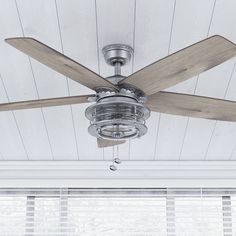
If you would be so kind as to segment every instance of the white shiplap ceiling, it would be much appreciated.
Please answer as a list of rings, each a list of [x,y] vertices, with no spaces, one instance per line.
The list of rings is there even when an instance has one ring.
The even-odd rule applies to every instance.
[[[92,93],[88,89],[44,66],[4,43],[6,37],[31,36],[68,55],[103,76],[108,76],[112,74],[112,69],[105,64],[101,51],[103,46],[113,43],[123,43],[131,45],[135,49],[134,57],[131,63],[123,69],[124,75],[128,75],[137,70],[167,55],[207,37],[217,33],[236,43],[236,0],[230,0],[135,0],[63,0],[15,0],[2,0],[0,10],[0,102],[15,101]],[[89,104],[66,106],[8,112],[0,112],[0,159],[5,160],[111,160],[113,152],[112,148],[98,149],[96,145],[96,139],[88,134],[87,129],[89,124],[84,115],[84,110]],[[119,157],[124,160],[236,160],[236,123],[225,122],[173,116],[164,114],[153,113],[148,122],[149,133],[139,140],[133,140],[119,147]],[[235,58],[213,69],[174,87],[168,90],[174,91],[236,100],[236,79]]]

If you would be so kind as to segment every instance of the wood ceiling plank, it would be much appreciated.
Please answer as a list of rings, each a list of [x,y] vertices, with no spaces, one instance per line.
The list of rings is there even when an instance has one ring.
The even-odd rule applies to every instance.
[[[30,5],[28,0],[24,0],[22,1],[18,1],[18,7],[25,36],[33,37],[56,49],[56,50],[61,51],[61,47],[60,34],[58,24],[56,8],[54,1],[48,1],[40,0]],[[48,131],[49,138],[53,153],[54,160],[78,160],[77,144],[75,137],[75,131],[73,126],[73,122],[70,106],[44,108],[43,110]],[[65,77],[52,70],[51,70],[40,63],[32,59],[32,67],[36,82],[39,95],[40,98],[45,98],[63,96],[69,96],[67,82]]]
[[[215,121],[207,122],[209,121],[199,121],[190,119],[181,158],[184,160],[189,159],[189,155],[195,153],[200,160],[206,159],[209,160],[229,159],[234,145],[232,141],[236,139],[235,123],[219,122],[216,126]],[[225,99],[231,100],[235,100],[235,94],[232,89],[235,83],[235,76],[230,79],[235,61],[235,58],[214,69],[204,73],[199,76],[199,80],[196,92],[197,95],[205,95],[218,98],[222,98],[226,95]],[[210,35],[219,34],[224,36],[236,43],[236,36],[234,24],[231,23],[236,21],[236,17],[235,12],[236,2],[231,0],[226,2],[216,1],[214,13],[210,30]],[[192,133],[192,131],[197,129],[198,128],[203,132],[196,132]],[[226,92],[228,85],[229,87],[227,93]],[[226,131],[230,129],[230,133]]]
[[[207,151],[205,154],[205,159],[210,160],[226,160],[233,159],[233,153],[236,142],[236,123],[234,122],[215,122],[215,127],[214,131],[212,131],[211,135],[212,135]],[[229,85],[225,98],[228,99],[236,101],[236,90],[235,92],[236,84],[236,67],[234,67],[234,70],[231,75],[225,75],[229,77],[227,78],[231,78]],[[222,78],[224,78],[223,75]]]
[[[181,160],[188,160],[192,155],[192,158],[202,160],[205,158],[206,151],[208,147],[212,132],[214,128],[215,121],[202,120],[190,118],[189,120],[188,129],[186,133],[186,137],[184,143],[183,149],[181,155]],[[215,98],[224,98],[224,93],[227,87],[229,80],[233,61],[232,60],[223,64],[212,70],[208,71],[204,73],[199,76],[198,86],[196,90],[196,95],[209,96]],[[199,132],[200,129],[203,132]]]
[[[213,134],[212,139],[206,154],[205,159],[208,160],[221,160],[219,159],[226,160],[232,158],[231,153],[236,143],[236,123],[217,122],[216,127]],[[226,37],[235,42],[236,42],[236,33],[235,29],[236,15],[235,13],[236,3],[234,0],[230,0],[225,2],[217,1],[215,12],[216,17],[213,20],[211,31],[211,34],[214,34],[215,32],[219,32]],[[232,65],[224,72],[227,73],[228,69],[231,73],[231,78],[228,89],[224,91],[226,99],[236,100],[235,91],[236,82],[235,65],[236,61],[234,58]],[[221,78],[227,80],[227,74]]]
[[[116,0],[112,1],[108,0],[98,0],[97,3],[97,13],[98,35],[99,57],[100,67],[100,71],[101,75],[106,76],[110,76],[114,74],[114,70],[112,66],[107,65],[104,59],[102,52],[102,48],[107,45],[116,43],[120,44],[126,44],[133,47],[134,22],[134,8],[135,0],[128,1],[124,0]],[[131,74],[132,70],[132,62],[122,68],[122,75],[127,75]]]
[[[223,135],[220,135],[220,137],[225,137],[226,134],[227,136],[226,140],[228,140],[228,136],[232,142],[233,140],[234,142],[233,146],[228,147],[231,151],[230,155],[228,156],[228,160],[235,160],[236,158],[236,144],[235,139],[236,141],[235,132],[235,123],[230,123],[234,126],[232,130],[229,131],[231,132],[223,132]],[[235,96],[236,94],[236,67],[235,67],[233,72],[232,73],[232,77],[230,85],[227,92],[227,96],[225,96],[229,99],[236,100]],[[218,127],[216,127],[216,128],[217,133],[221,133],[218,131]],[[218,123],[217,126],[222,124]],[[215,137],[212,141],[214,142]],[[222,142],[222,140],[219,141]]]
[[[2,155],[0,156],[5,160],[27,160],[27,156],[25,152],[24,147],[22,144],[21,139],[16,122],[15,122],[13,113],[10,111],[6,112],[0,112],[0,150]],[[8,100],[1,80],[0,87],[0,101],[3,102],[8,102]]]
[[[168,47],[169,37],[171,29],[172,18],[174,6],[174,1],[166,1],[164,2],[160,0],[156,1],[156,0],[145,2],[141,0],[137,0],[136,7],[135,49],[134,58],[134,72],[157,60],[167,55],[168,51]],[[148,133],[144,136],[139,139],[132,140],[130,148],[130,158],[133,160],[152,160],[155,152],[156,136],[158,128],[159,114],[155,112],[151,112],[151,117],[147,121]]]
[[[224,122],[220,121],[216,123],[216,126],[211,138],[208,149],[205,153],[204,159],[209,161],[216,160],[228,160],[233,159],[231,155],[234,155],[232,154],[235,144],[236,144],[235,139],[236,141],[236,127],[235,123],[231,122]]]
[[[95,1],[72,0],[72,1],[57,0],[57,5],[58,11],[63,45],[65,53],[76,60],[97,73],[98,73],[98,59],[97,48],[96,25]],[[76,135],[80,160],[102,160],[103,156],[103,150],[98,148],[97,147],[97,141],[95,137],[91,136],[88,132],[89,121],[87,119],[84,114],[85,110],[90,104],[72,105]],[[86,87],[78,84],[73,81],[69,81],[70,92],[72,95],[85,94],[90,94],[92,91]]]
[[[176,1],[176,6],[174,19],[169,53],[172,53],[178,50],[203,39],[207,37],[208,28],[211,18],[211,13],[213,8],[214,2],[213,0],[203,1],[184,0],[180,1]],[[159,160],[178,160],[180,155],[184,137],[185,133],[185,130],[188,118],[184,117],[174,116],[163,114],[161,116],[159,127],[159,131],[157,139],[157,149],[155,158]],[[181,83],[167,90],[172,92],[193,93],[196,81],[196,77]],[[189,156],[189,160],[191,160],[191,156]]]
[[[0,52],[1,50],[0,59],[2,79],[10,101],[14,101],[28,99],[37,99],[37,96],[28,60],[28,58],[7,45],[4,41],[5,38],[13,36],[22,36],[21,26],[19,20],[15,3],[15,1],[3,1],[0,10],[0,26],[1,30],[0,39]],[[51,152],[41,111],[36,109],[35,111],[30,110],[18,113],[19,112],[14,113],[17,124],[12,123],[13,118],[11,117],[11,112],[5,113],[6,114],[1,113],[2,120],[1,124],[4,124],[1,130],[3,140],[1,140],[4,149],[3,154],[4,158],[11,160],[15,159],[19,160],[23,160],[27,159],[26,153],[23,154],[24,145],[28,156],[41,157],[47,160],[52,160]],[[8,123],[6,117],[9,116]],[[20,132],[20,135],[17,130],[18,128]]]

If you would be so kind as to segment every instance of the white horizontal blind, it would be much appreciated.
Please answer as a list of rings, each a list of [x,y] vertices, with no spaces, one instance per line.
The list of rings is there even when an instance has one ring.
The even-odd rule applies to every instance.
[[[199,188],[185,189],[175,189],[172,188],[168,189],[0,189],[0,235],[25,236],[42,236],[51,235],[55,236],[90,235],[102,236],[119,235],[126,235],[139,236],[143,235],[178,236],[196,236],[200,235],[205,236],[231,236],[236,235],[236,189],[203,189]]]

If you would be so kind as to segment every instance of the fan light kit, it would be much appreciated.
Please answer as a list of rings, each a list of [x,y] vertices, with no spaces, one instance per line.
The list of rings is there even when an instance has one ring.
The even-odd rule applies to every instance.
[[[110,65],[114,67],[114,75],[106,78],[102,77],[68,57],[40,42],[32,38],[25,37],[5,39],[7,43],[31,57],[69,78],[95,91],[95,94],[68,97],[54,98],[0,104],[0,111],[55,106],[93,102],[95,103],[87,108],[85,114],[90,121],[90,125],[88,129],[89,133],[97,138],[98,147],[107,147],[122,144],[128,139],[140,137],[147,133],[147,128],[144,122],[150,117],[150,111],[193,117],[227,121],[236,121],[236,102],[187,94],[167,92],[162,91],[212,68],[230,59],[236,55],[236,45],[228,40],[219,35],[215,35],[192,45],[161,59],[126,77],[121,75],[121,68],[129,62],[133,53],[133,49],[126,45],[116,44],[109,45],[103,48],[103,52],[106,62]],[[114,163],[120,164],[120,159],[114,159]],[[116,170],[114,164],[109,168]]]

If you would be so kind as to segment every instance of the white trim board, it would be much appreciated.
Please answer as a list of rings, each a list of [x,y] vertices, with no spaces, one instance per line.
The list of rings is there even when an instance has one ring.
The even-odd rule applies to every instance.
[[[236,161],[124,161],[118,166],[118,170],[114,172],[109,170],[110,161],[0,161],[0,187],[236,187]]]

